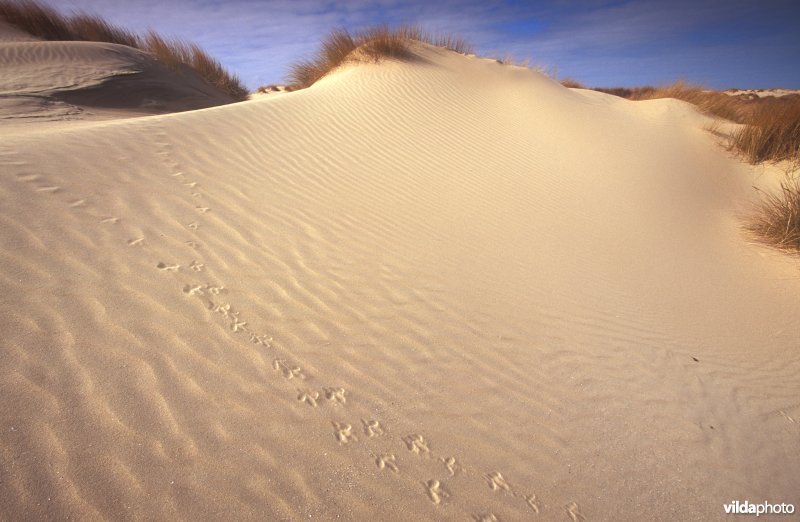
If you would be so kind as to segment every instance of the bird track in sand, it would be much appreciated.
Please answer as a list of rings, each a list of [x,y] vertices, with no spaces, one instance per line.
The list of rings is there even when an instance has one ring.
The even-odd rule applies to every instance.
[[[333,437],[337,447],[348,447],[366,444],[390,446],[392,439],[405,446],[409,454],[417,458],[433,459],[441,464],[442,475],[451,478],[461,475],[485,482],[489,503],[505,496],[511,501],[517,499],[535,515],[545,510],[535,493],[522,494],[500,471],[478,472],[464,465],[456,456],[436,453],[426,438],[418,433],[411,433],[401,438],[393,437],[383,422],[377,419],[356,418],[357,430],[350,421],[339,418],[328,421],[333,428]],[[177,286],[187,297],[202,299],[209,312],[226,322],[231,335],[246,335],[248,341],[261,350],[269,350],[272,370],[278,372],[285,381],[308,382],[313,380],[299,364],[290,361],[291,355],[273,345],[273,336],[254,328],[229,301],[221,301],[220,297],[228,292],[223,284],[208,282],[183,281]],[[317,411],[334,411],[319,407],[325,404],[345,412],[349,409],[351,399],[347,390],[340,386],[312,387],[292,389],[296,401]],[[16,175],[19,181],[32,184],[36,192],[60,196],[68,207],[91,214],[92,205],[87,198],[66,198],[67,189],[47,181],[42,174],[25,173]],[[387,472],[387,477],[412,472],[414,468],[413,460],[405,463],[396,453],[376,448],[368,456],[378,470]],[[454,499],[453,492],[441,477],[421,481],[425,495],[438,509]],[[189,274],[200,274],[206,270],[206,262],[192,258],[186,265],[157,261],[156,268],[160,271],[173,273],[182,280],[181,269],[186,266]],[[171,161],[171,178],[179,182],[188,192],[187,196],[193,198],[204,197],[197,181],[186,180],[185,170],[179,170],[177,163]],[[569,502],[561,512],[573,522],[581,522],[586,520],[577,502]],[[144,247],[139,255],[144,255],[147,250],[146,238],[142,236],[124,240],[130,246]],[[96,222],[104,224],[119,224],[121,218],[108,214],[95,216]],[[498,517],[489,511],[472,514],[474,520],[497,521]],[[200,222],[192,221],[185,225],[192,233],[199,230]],[[186,246],[197,250],[199,243],[194,238],[184,241]],[[209,206],[193,206],[202,216],[211,211]],[[170,155],[167,150],[159,152],[168,160]]]

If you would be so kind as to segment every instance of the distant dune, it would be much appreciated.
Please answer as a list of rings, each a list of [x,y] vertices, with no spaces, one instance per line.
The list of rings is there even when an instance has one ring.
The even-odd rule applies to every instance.
[[[68,41],[39,41],[0,21],[0,65],[4,73],[0,76],[0,118],[7,120],[34,119],[56,121],[67,119],[91,119],[164,113],[196,109],[225,104],[234,101],[230,96],[206,82],[188,67],[170,68],[142,51],[124,45],[96,42]]]
[[[419,43],[411,44],[412,60],[344,65],[306,89],[205,110],[68,124],[97,110],[167,111],[212,105],[219,95],[199,87],[188,73],[168,72],[138,51],[109,44],[10,41],[0,42],[2,117],[0,130],[0,520],[568,520],[719,520],[732,500],[800,503],[800,281],[796,259],[752,242],[741,230],[742,218],[757,197],[751,186],[774,187],[776,166],[749,166],[719,147],[707,129],[714,121],[687,103],[669,99],[634,102],[594,91],[566,88],[540,73]]]

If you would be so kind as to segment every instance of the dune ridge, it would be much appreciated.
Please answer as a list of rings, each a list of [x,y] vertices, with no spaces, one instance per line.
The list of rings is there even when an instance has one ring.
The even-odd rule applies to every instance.
[[[753,199],[747,167],[724,154],[702,128],[709,121],[687,104],[666,99],[635,103],[594,92],[570,90],[535,72],[415,43],[418,60],[343,67],[308,89],[230,106],[6,136],[0,146],[2,353],[0,360],[0,505],[7,518],[170,519],[500,519],[716,519],[731,498],[799,503],[800,437],[797,269],[792,260],[746,241],[738,215]]]

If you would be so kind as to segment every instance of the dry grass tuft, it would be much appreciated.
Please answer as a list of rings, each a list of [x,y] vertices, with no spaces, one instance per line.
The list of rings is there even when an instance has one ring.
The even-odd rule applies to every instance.
[[[68,19],[68,26],[75,39],[90,41],[104,42],[125,45],[136,48],[142,48],[141,39],[134,33],[120,27],[109,24],[104,20],[96,16],[81,13],[74,15]]]
[[[368,29],[352,34],[345,29],[334,30],[324,39],[316,56],[310,60],[299,62],[291,67],[288,77],[290,91],[307,88],[332,71],[346,62],[359,60],[376,61],[389,57],[404,59],[410,58],[409,41],[415,40],[446,48],[464,54],[472,53],[472,48],[462,39],[451,35],[437,36],[425,32],[415,26],[403,26],[393,29],[384,25]]]
[[[560,81],[561,85],[567,88],[577,88],[584,89],[587,87],[580,82],[572,78],[565,78]]]
[[[779,194],[761,192],[761,201],[746,227],[761,241],[783,250],[800,251],[800,179],[788,179],[781,183],[781,190]]]
[[[81,13],[70,16],[62,15],[53,9],[34,0],[0,0],[0,17],[12,25],[34,36],[53,41],[95,41],[125,45],[150,53],[164,64],[174,69],[184,66],[192,68],[205,80],[229,95],[235,100],[245,100],[248,93],[238,77],[226,71],[221,64],[195,44],[175,39],[166,39],[152,32],[142,37],[125,29],[115,26],[96,16]]]
[[[767,161],[795,160],[800,157],[800,98],[785,99],[777,98],[764,98],[750,102],[751,109],[746,119],[746,126],[734,134],[731,141],[731,147],[739,151],[752,163]]]
[[[48,40],[71,40],[73,35],[65,18],[49,6],[41,4],[33,0],[6,1],[0,2],[0,17],[12,25],[32,35]]]

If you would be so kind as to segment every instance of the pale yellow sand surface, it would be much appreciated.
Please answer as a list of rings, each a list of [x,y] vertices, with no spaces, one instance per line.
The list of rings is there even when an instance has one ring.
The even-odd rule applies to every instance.
[[[715,144],[706,119],[685,103],[669,100],[635,102],[584,90],[570,90],[534,71],[418,45],[413,61],[347,66],[306,90],[211,109],[119,120],[69,122],[13,121],[0,142],[0,520],[66,520],[708,520],[723,519],[723,504],[735,500],[800,503],[800,279],[797,259],[756,245],[739,228],[755,196],[751,170]],[[91,47],[102,64],[109,47]]]

